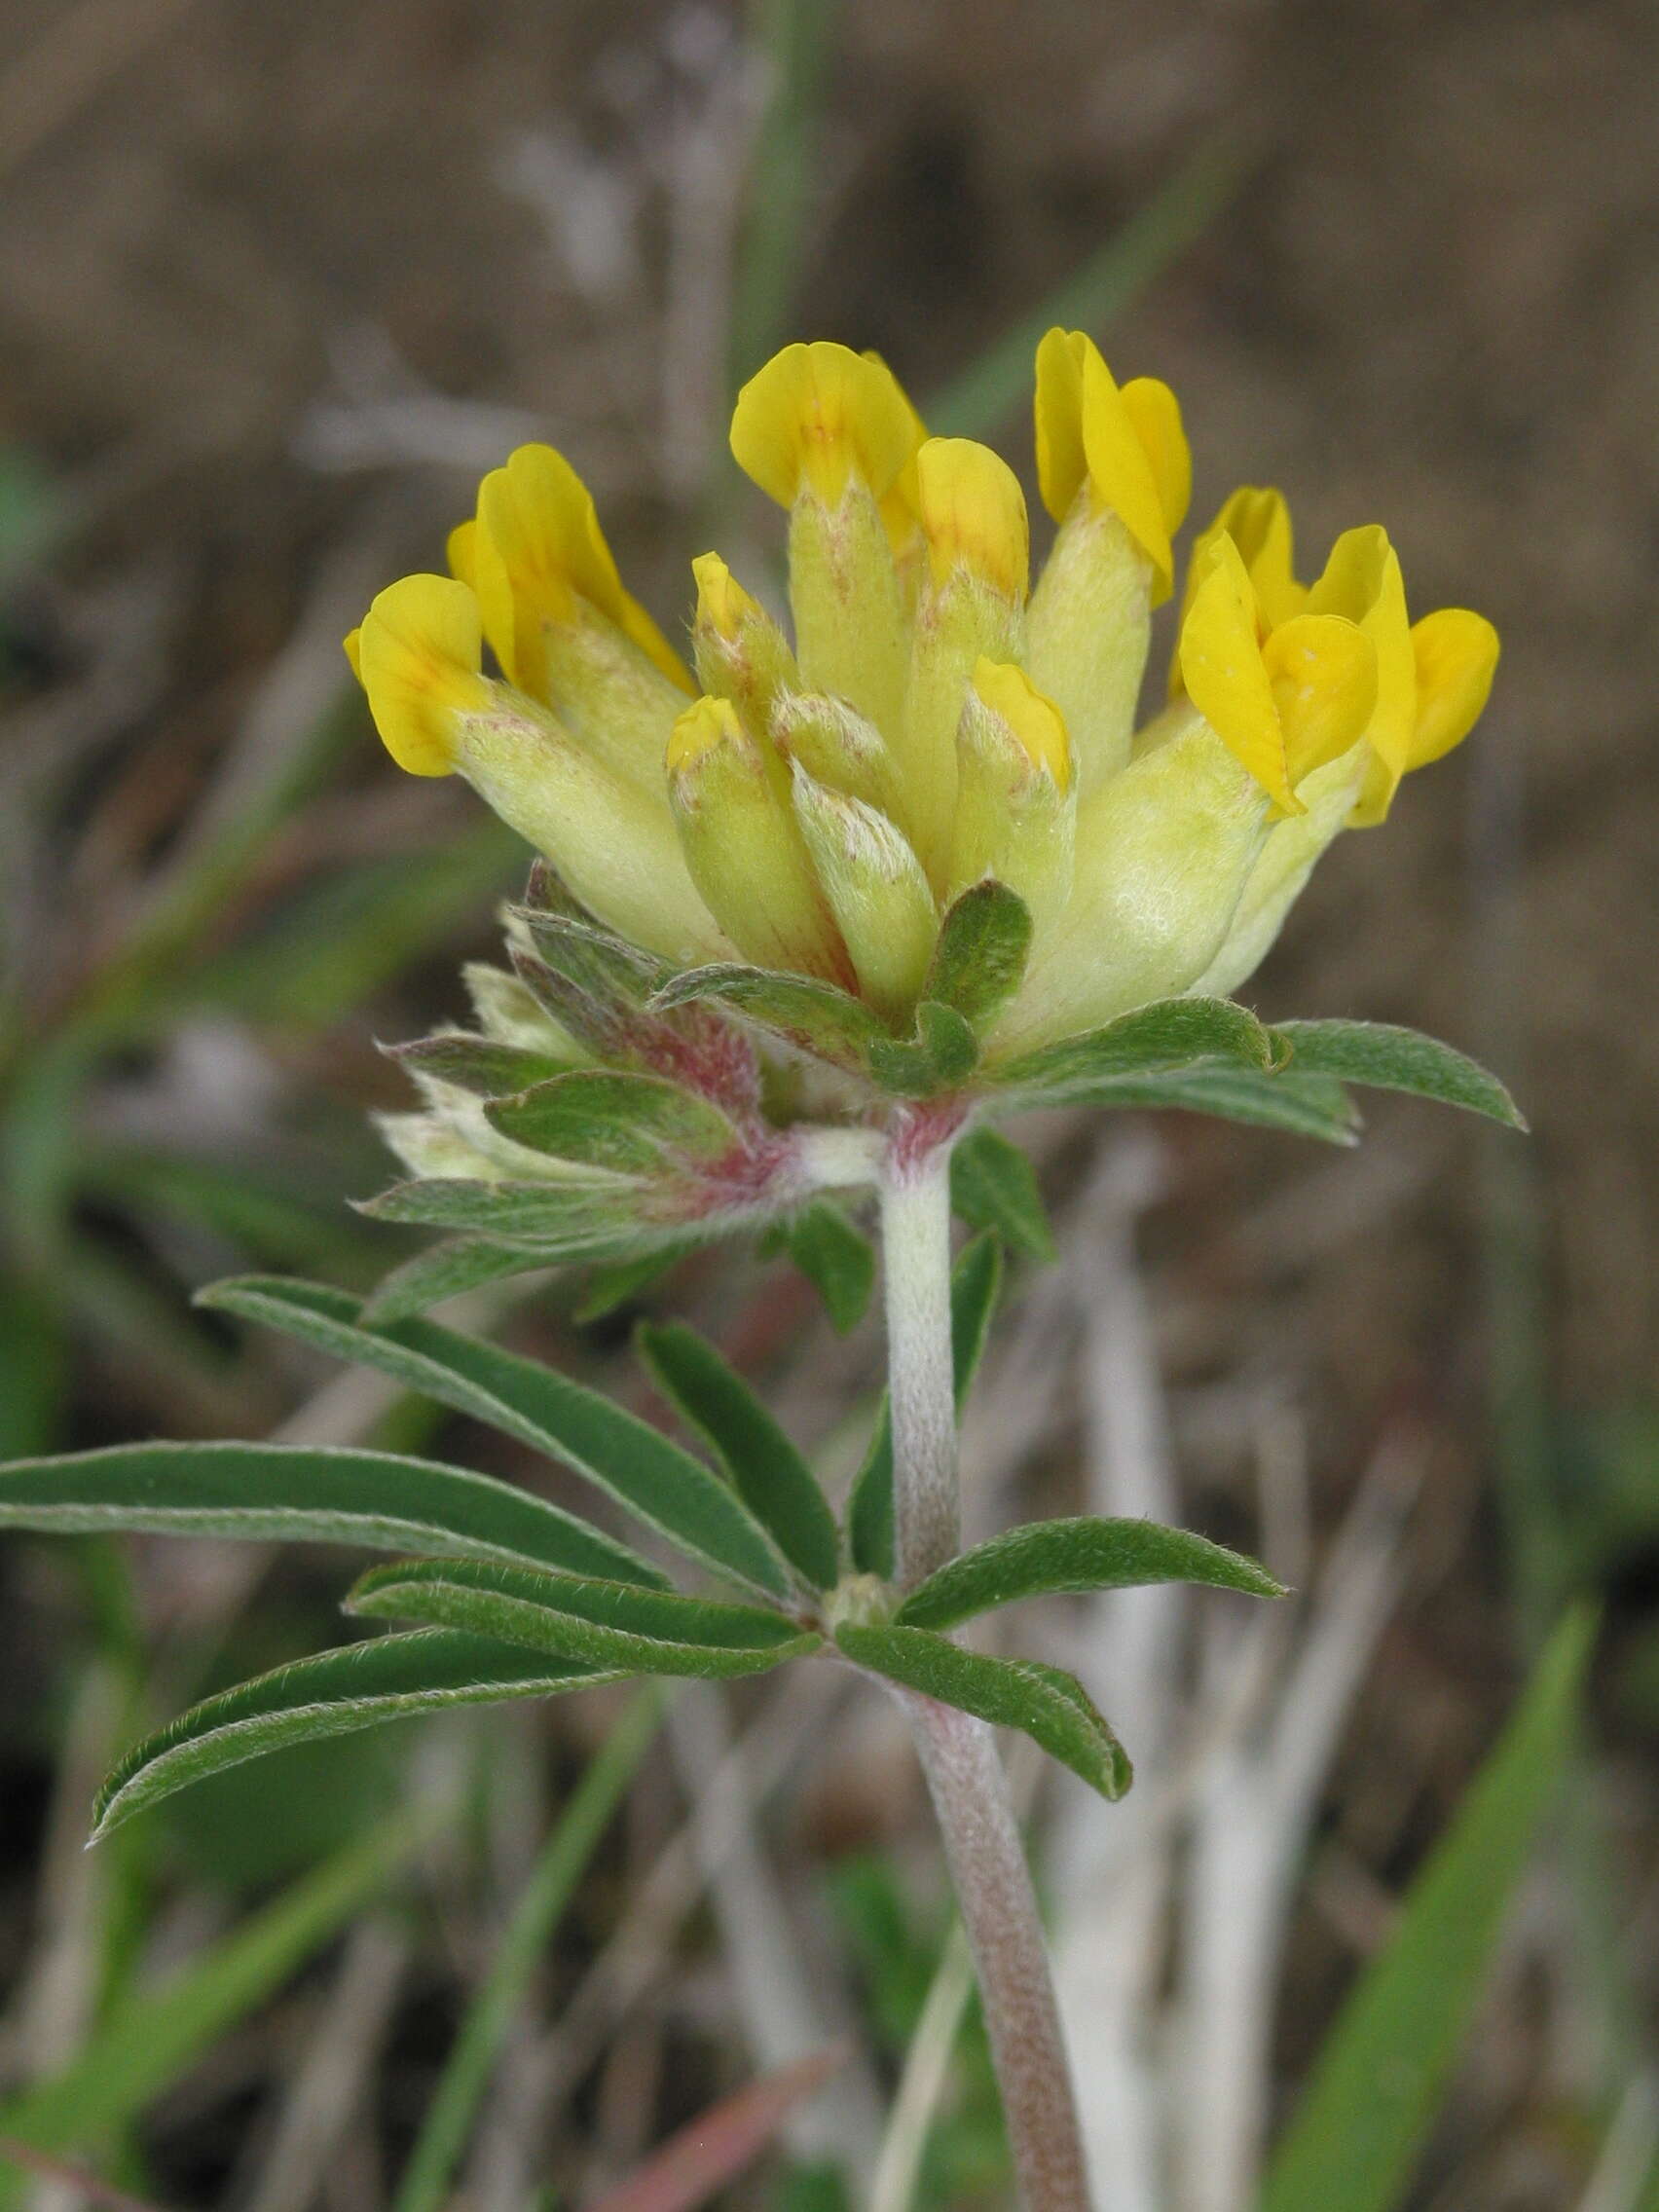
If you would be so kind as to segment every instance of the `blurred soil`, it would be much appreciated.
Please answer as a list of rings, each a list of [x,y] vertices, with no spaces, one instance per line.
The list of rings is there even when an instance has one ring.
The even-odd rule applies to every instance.
[[[1567,1419],[1650,1406],[1659,1366],[1659,1025],[1651,1016],[1659,918],[1659,16],[1635,0],[1464,2],[851,0],[840,14],[793,328],[880,348],[923,403],[1117,229],[1193,150],[1225,135],[1249,165],[1234,203],[1106,335],[1115,368],[1167,377],[1184,401],[1202,521],[1239,478],[1285,489],[1309,567],[1341,527],[1382,518],[1400,548],[1415,609],[1462,601],[1492,615],[1505,639],[1495,701],[1472,745],[1406,789],[1386,831],[1343,840],[1252,991],[1262,1009],[1410,1020],[1490,1056],[1521,1093],[1536,1134],[1499,1158],[1463,1125],[1381,1099],[1367,1151],[1331,1160],[1220,1128],[1169,1124],[1170,1188],[1142,1239],[1198,1515],[1247,1534],[1247,1449],[1226,1429],[1224,1382],[1263,1381],[1309,1411],[1319,1526],[1334,1520],[1379,1438],[1405,1425],[1426,1441],[1409,1590],[1333,1787],[1328,1825],[1378,1882],[1400,1880],[1444,1820],[1513,1686],[1483,1286],[1502,1207],[1536,1224],[1540,1273],[1504,1309],[1542,1298],[1543,1397]],[[526,430],[554,437],[594,481],[632,582],[671,621],[703,523],[695,472],[660,464],[661,276],[681,251],[654,203],[630,243],[592,192],[591,160],[648,143],[723,32],[714,12],[460,0],[12,0],[0,32],[0,440],[36,457],[62,519],[58,539],[13,586],[25,705],[73,674],[92,611],[147,578],[166,580],[166,613],[142,693],[107,714],[58,800],[65,880],[98,885],[81,832],[123,791],[112,866],[136,874],[166,842],[332,559],[365,544],[385,575],[431,565],[479,470]],[[331,1037],[297,1048],[285,1083],[390,1102],[369,1043],[459,1013],[448,952]],[[396,786],[365,739],[346,812],[311,831],[319,851],[440,835],[471,819],[461,790]],[[1315,1902],[1293,1952],[1286,2063],[1304,2059],[1350,1957]],[[1653,1879],[1651,1735],[1615,1714],[1630,1874]],[[1515,2146],[1539,2120],[1517,2108],[1465,2203],[1558,2202]],[[89,1436],[164,1424],[145,1396],[90,1351]],[[1080,1130],[1053,1149],[1051,1190],[1062,1205],[1093,1140]],[[680,396],[685,438],[719,432],[714,380]],[[70,981],[90,925],[83,910],[52,924]],[[1652,1580],[1639,1559],[1618,1596],[1640,1624]],[[419,406],[434,395],[477,404],[422,430]],[[1004,433],[1029,483],[1023,417]]]

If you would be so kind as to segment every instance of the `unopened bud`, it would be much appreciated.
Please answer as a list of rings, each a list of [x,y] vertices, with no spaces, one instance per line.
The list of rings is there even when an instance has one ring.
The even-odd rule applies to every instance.
[[[863,994],[883,1014],[894,1017],[909,1010],[921,989],[938,937],[938,913],[931,888],[912,849],[893,823],[873,807],[818,784],[797,761],[793,773],[794,808],[820,881],[846,944]]]
[[[979,659],[969,688],[957,730],[958,795],[948,879],[949,899],[987,875],[996,877],[1025,901],[1040,934],[1056,918],[1071,890],[1076,796],[1065,725],[1057,708],[1034,688],[1017,666]]]
[[[698,680],[705,693],[731,699],[754,730],[766,731],[778,693],[800,686],[794,655],[780,626],[735,578],[719,554],[709,552],[691,562],[698,594],[692,631],[693,652]]]
[[[686,864],[706,903],[741,953],[759,964],[845,982],[851,979],[847,958],[789,800],[781,796],[765,756],[728,700],[708,695],[685,710],[675,724],[667,756],[670,801]]]

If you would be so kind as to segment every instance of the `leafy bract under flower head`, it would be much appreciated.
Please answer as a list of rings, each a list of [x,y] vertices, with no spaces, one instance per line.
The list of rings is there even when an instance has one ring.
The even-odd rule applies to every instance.
[[[739,393],[730,438],[737,462],[789,514],[789,628],[711,550],[695,558],[690,671],[620,578],[588,492],[562,455],[528,445],[483,480],[474,516],[451,535],[451,577],[410,576],[380,595],[348,645],[387,749],[413,773],[459,772],[545,856],[553,910],[519,926],[515,953],[534,1020],[494,985],[485,1031],[498,1102],[506,1032],[536,1035],[541,1061],[683,1084],[691,1061],[750,1056],[744,1099],[704,1092],[720,1125],[660,1123],[656,1093],[625,1094],[645,1123],[625,1143],[571,1138],[572,1102],[598,1112],[599,1091],[569,1083],[544,1112],[498,1111],[431,1064],[420,1070],[428,1108],[390,1131],[417,1172],[510,1181],[553,1130],[578,1189],[560,1202],[584,1223],[603,1214],[591,1178],[649,1180],[662,1157],[750,1188],[804,1083],[830,1120],[866,1117],[882,1094],[968,1101],[1027,1085],[1034,1060],[1161,1002],[1232,993],[1262,957],[1318,855],[1343,827],[1383,821],[1402,776],[1456,746],[1484,706],[1498,652],[1492,625],[1462,608],[1410,620],[1398,555],[1377,525],[1345,532],[1311,584],[1298,579],[1289,511],[1275,490],[1240,489],[1196,540],[1178,604],[1168,705],[1136,729],[1154,607],[1172,592],[1192,468],[1178,402],[1156,379],[1118,383],[1087,334],[1053,329],[1036,353],[1035,476],[1055,535],[1033,580],[1026,499],[1013,468],[975,440],[933,437],[884,361],[823,342],[785,348]]]

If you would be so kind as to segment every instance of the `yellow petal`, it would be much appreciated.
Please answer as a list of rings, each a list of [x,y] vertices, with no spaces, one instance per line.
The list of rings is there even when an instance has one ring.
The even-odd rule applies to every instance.
[[[1499,653],[1499,639],[1493,626],[1483,616],[1462,608],[1443,608],[1420,619],[1410,631],[1418,681],[1417,719],[1407,760],[1408,769],[1416,769],[1443,756],[1464,739],[1484,709],[1492,687]]]
[[[726,699],[704,695],[696,700],[676,719],[667,746],[667,768],[672,777],[725,742],[740,747],[748,742],[735,708]]]
[[[965,438],[931,438],[915,455],[918,513],[935,583],[941,586],[957,568],[966,568],[1009,600],[1023,601],[1028,580],[1029,534],[1024,496],[1012,469],[990,448]]]
[[[1192,493],[1192,458],[1177,397],[1167,384],[1153,378],[1136,378],[1123,386],[1121,397],[1148,458],[1161,501],[1166,534],[1173,536],[1186,519]]]
[[[1096,347],[1084,333],[1052,329],[1038,348],[1035,412],[1039,481],[1044,503],[1056,521],[1063,521],[1085,481],[1100,503],[1116,512],[1155,572],[1154,604],[1167,596],[1173,579],[1169,514],[1183,511],[1189,462],[1172,393],[1155,397],[1147,379],[1131,409],[1117,387]]]
[[[1207,546],[1205,571],[1199,578],[1180,633],[1179,655],[1185,688],[1196,708],[1237,760],[1286,813],[1298,813],[1273,687],[1258,642],[1257,611],[1247,570],[1232,538],[1223,535]]]
[[[477,525],[475,517],[468,517],[450,532],[446,543],[446,560],[451,575],[476,590],[477,576]]]
[[[619,628],[673,682],[687,692],[694,689],[682,661],[647,613],[623,587],[589,491],[562,455],[543,444],[517,448],[504,467],[491,472],[480,487],[476,537],[462,543],[461,558],[472,568],[488,636],[511,682],[536,695],[546,692],[543,625],[571,623],[575,617],[574,599],[579,597]]]
[[[1365,732],[1373,756],[1360,799],[1351,818],[1356,827],[1384,820],[1401,776],[1406,772],[1416,717],[1416,673],[1403,580],[1398,558],[1380,525],[1346,531],[1336,541],[1323,571],[1309,592],[1307,604],[1309,613],[1336,613],[1359,624],[1373,643],[1377,663],[1377,700]]]
[[[1046,333],[1036,352],[1035,424],[1036,456],[1040,493],[1046,509],[1056,523],[1064,520],[1088,473],[1083,439],[1083,360],[1091,344],[1084,333],[1054,328]]]
[[[450,578],[422,574],[401,579],[377,595],[358,633],[354,659],[379,734],[396,762],[412,774],[433,776],[449,773],[457,762],[459,716],[487,710],[491,691],[480,672],[482,637],[477,601],[466,585]]]
[[[1267,632],[1301,612],[1308,599],[1308,588],[1295,579],[1292,524],[1287,504],[1277,489],[1244,486],[1234,491],[1209,526],[1196,539],[1189,562],[1181,618],[1183,622],[1198,585],[1208,567],[1212,547],[1223,535],[1231,537],[1245,565],[1255,595],[1260,626]],[[1172,657],[1168,690],[1173,698],[1182,690],[1178,649]]]
[[[889,493],[915,448],[917,417],[886,364],[829,341],[790,345],[772,358],[740,390],[730,429],[731,450],[740,466],[771,498],[790,508],[805,487],[830,509],[837,507],[851,478],[862,480],[879,502]]]
[[[1062,793],[1068,789],[1073,775],[1065,719],[1056,705],[1033,685],[1021,668],[981,656],[975,667],[971,685],[982,704],[1006,723],[1034,767],[1047,772]]]
[[[343,648],[354,677],[361,682],[361,655],[360,651],[361,626],[359,625],[349,633],[343,641]]]
[[[929,435],[924,422],[905,390],[895,378],[895,386],[909,417],[911,452],[890,488],[879,500],[882,520],[897,561],[903,563],[909,554],[920,549],[919,500],[916,474],[916,454]],[[861,357],[886,374],[891,374],[881,353],[866,348]]]
[[[1277,627],[1262,648],[1262,656],[1272,689],[1284,744],[1287,781],[1294,792],[1310,771],[1347,752],[1359,739],[1373,716],[1378,696],[1378,657],[1374,645],[1359,625],[1334,614],[1303,614]]]

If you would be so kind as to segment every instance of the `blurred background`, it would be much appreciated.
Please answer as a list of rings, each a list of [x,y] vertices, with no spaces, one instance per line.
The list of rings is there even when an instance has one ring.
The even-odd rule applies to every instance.
[[[349,685],[338,641],[384,580],[434,566],[481,473],[529,436],[556,441],[592,484],[629,583],[668,627],[689,607],[688,558],[718,539],[741,575],[777,563],[780,532],[724,456],[734,384],[794,335],[879,348],[937,428],[996,438],[1028,483],[1030,353],[1050,320],[1090,328],[1118,374],[1165,377],[1184,402],[1202,523],[1239,480],[1282,487],[1310,570],[1340,528],[1381,518],[1400,549],[1414,607],[1475,605],[1505,639],[1494,702],[1469,746],[1404,789],[1387,829],[1340,842],[1247,996],[1264,1011],[1411,1021],[1491,1060],[1533,1119],[1527,1145],[1382,1097],[1354,1155],[1176,1118],[1033,1125],[1063,1260],[1022,1271],[966,1435],[977,1534],[1019,1513],[1153,1509],[1267,1554],[1306,1594],[1267,1631],[1220,1605],[1125,1599],[1031,1630],[1083,1673],[1141,1762],[1143,1809],[1081,1808],[1050,1778],[1035,1806],[1091,2128],[1118,2147],[1124,2212],[1240,2212],[1331,2020],[1493,1743],[1543,1631],[1576,1592],[1606,1608],[1573,1817],[1526,1884],[1447,2104],[1402,2204],[1629,2212],[1656,2203],[1652,2019],[1659,1952],[1658,1027],[1650,1017],[1658,898],[1659,21],[1621,0],[761,0],[754,9],[564,0],[10,0],[0,26],[0,1437],[9,1456],[161,1433],[393,1441],[557,1486],[505,1442],[190,1310],[193,1287],[249,1265],[365,1284],[411,1247],[350,1213],[387,1175],[365,1110],[402,1103],[377,1044],[464,1016],[459,961],[486,954],[526,856],[459,786],[397,777]],[[603,1698],[291,1752],[203,1786],[84,1859],[90,1795],[120,1745],[204,1690],[335,1638],[339,1559],[20,1538],[0,1554],[0,2130],[86,2159],[154,2202],[277,2211],[592,2203],[679,2124],[743,2083],[848,2034],[855,2054],[722,2203],[832,2208],[836,2158],[880,2212],[1007,2201],[982,2050],[966,2023],[925,1809],[888,1715],[830,1684],[677,1700],[663,1738]],[[803,1281],[752,1258],[702,1256],[645,1296],[700,1319],[833,1467],[853,1464],[880,1372],[871,1324],[837,1339]],[[645,1406],[618,1285],[554,1281],[492,1324]],[[433,2099],[507,1925],[529,1948],[447,2144],[431,2145]],[[561,1878],[542,1849],[608,1746],[594,1834]],[[0,2192],[62,2209],[86,2196],[37,2173]],[[877,2116],[904,2078],[903,2139]]]

